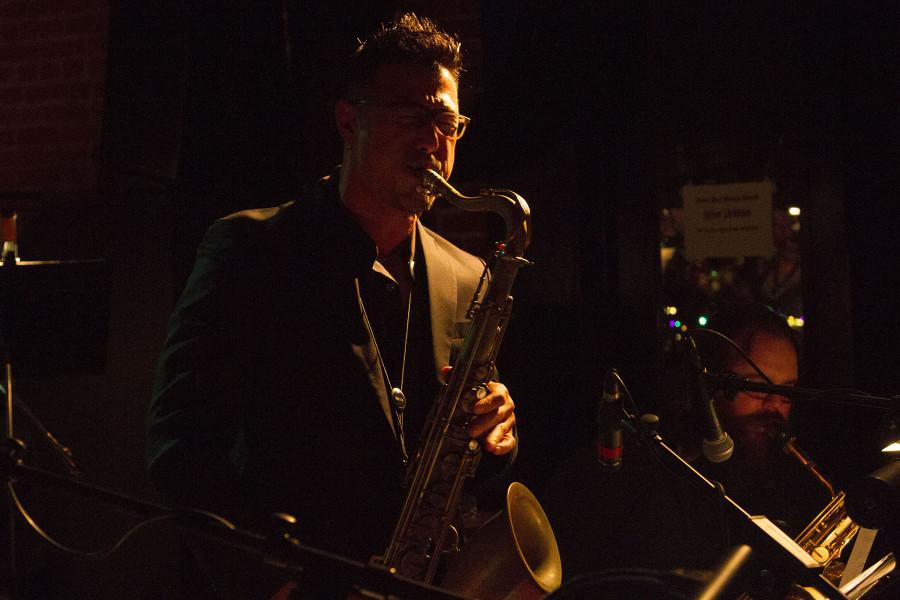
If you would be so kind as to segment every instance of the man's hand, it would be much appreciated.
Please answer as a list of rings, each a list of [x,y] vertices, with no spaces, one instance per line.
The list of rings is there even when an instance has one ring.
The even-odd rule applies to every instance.
[[[498,382],[490,381],[485,384],[490,392],[479,400],[475,401],[471,408],[471,412],[475,416],[468,425],[468,434],[475,439],[481,439],[483,448],[492,454],[500,456],[511,452],[517,447],[517,440],[514,433],[515,419],[514,409],[515,405],[505,385]],[[452,367],[444,366],[440,374],[440,380],[445,384],[449,381]]]
[[[496,455],[504,455],[515,449],[517,441],[514,435],[515,415],[514,410],[515,406],[506,386],[498,382],[487,382],[490,391],[485,397],[475,402],[472,406],[472,413],[477,416],[468,424],[468,434],[476,439],[481,439],[485,450]]]

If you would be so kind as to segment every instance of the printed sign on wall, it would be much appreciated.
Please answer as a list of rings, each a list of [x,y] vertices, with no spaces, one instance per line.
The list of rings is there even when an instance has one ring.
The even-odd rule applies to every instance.
[[[773,254],[772,203],[774,184],[768,180],[756,182],[716,185],[685,185],[680,192],[684,202],[685,227],[684,234],[685,251],[690,260],[718,257],[742,257],[757,256],[768,257]]]

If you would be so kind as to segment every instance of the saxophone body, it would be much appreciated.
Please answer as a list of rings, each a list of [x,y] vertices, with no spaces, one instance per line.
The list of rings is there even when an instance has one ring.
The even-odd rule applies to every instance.
[[[804,468],[830,493],[831,499],[819,513],[794,540],[805,551],[823,568],[821,575],[835,586],[841,579],[845,565],[839,558],[843,549],[859,531],[859,526],[849,516],[846,509],[845,492],[836,490],[831,482],[821,473],[817,467],[795,443],[795,438],[785,434],[782,438],[784,452],[799,461]],[[814,590],[805,586],[793,585],[786,600],[817,600],[823,597]]]
[[[489,278],[484,274],[469,308],[470,324],[447,383],[434,401],[420,443],[407,472],[407,494],[388,547],[382,556],[373,557],[371,562],[408,578],[430,584],[434,582],[443,555],[458,549],[460,535],[455,522],[463,486],[475,474],[481,455],[481,444],[468,436],[467,425],[471,417],[470,405],[488,393],[487,383],[495,377],[495,361],[511,311],[512,299],[510,292],[519,268],[528,264],[523,254],[530,240],[530,210],[524,199],[509,190],[484,190],[476,197],[463,196],[433,171],[425,170],[421,186],[434,196],[441,196],[460,209],[474,211],[490,211],[500,214],[506,225],[506,239],[497,245]],[[542,532],[538,534],[556,554],[556,571],[561,575],[558,550],[549,525],[545,523],[549,538]],[[535,571],[535,565],[526,565],[526,570]]]
[[[830,501],[794,540],[815,560],[826,569],[834,563],[843,549],[859,531],[859,527],[848,515],[845,504],[845,492],[836,491],[830,481],[819,471],[817,467],[796,445],[793,437],[785,437],[783,445],[783,451],[798,460],[808,472],[827,489],[831,496]]]

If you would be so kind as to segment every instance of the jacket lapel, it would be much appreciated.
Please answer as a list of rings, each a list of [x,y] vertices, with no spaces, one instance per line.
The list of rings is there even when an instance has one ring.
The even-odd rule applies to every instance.
[[[452,341],[456,338],[458,283],[456,270],[448,255],[436,245],[431,231],[417,222],[417,230],[425,259],[430,305],[433,351],[435,362],[435,375],[439,376],[441,368],[450,364],[450,349]]]

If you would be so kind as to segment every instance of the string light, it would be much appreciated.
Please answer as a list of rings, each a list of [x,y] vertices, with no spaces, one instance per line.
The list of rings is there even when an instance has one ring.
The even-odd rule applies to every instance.
[[[702,315],[698,318],[698,324],[701,326],[706,326],[708,322],[708,318],[706,316]]]
[[[789,215],[797,217],[801,215],[801,211],[800,207],[796,206],[790,206],[787,210]]]

